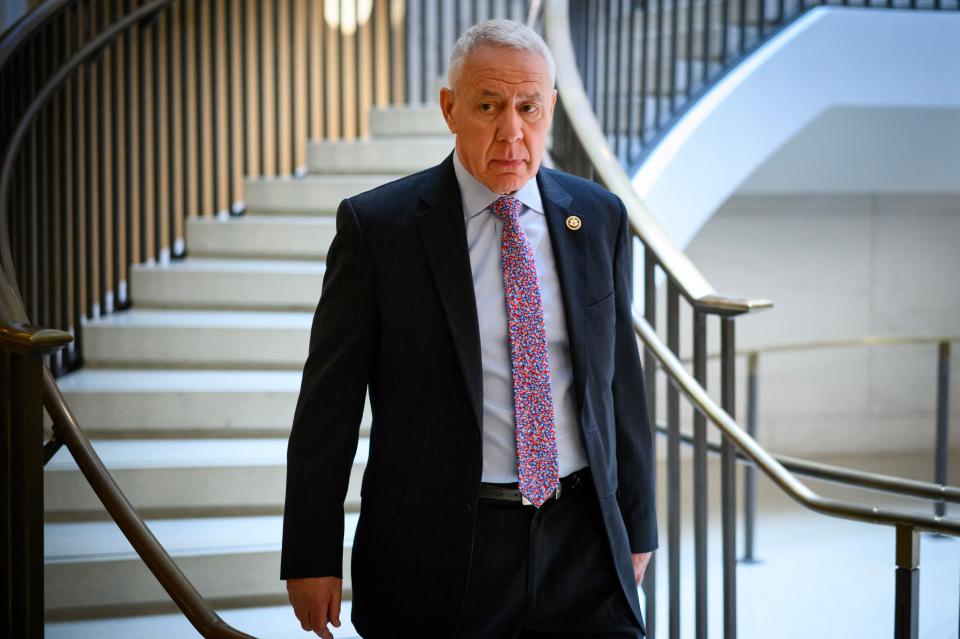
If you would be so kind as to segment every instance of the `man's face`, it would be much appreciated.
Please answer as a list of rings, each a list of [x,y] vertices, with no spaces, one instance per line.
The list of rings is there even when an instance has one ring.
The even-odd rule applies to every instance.
[[[548,67],[544,59],[535,52],[495,46],[481,46],[470,53],[464,61],[454,89],[443,88],[440,95],[441,109],[451,131],[456,134],[456,145],[460,159],[467,170],[490,189],[499,194],[513,193],[538,172],[558,92],[551,87]]]

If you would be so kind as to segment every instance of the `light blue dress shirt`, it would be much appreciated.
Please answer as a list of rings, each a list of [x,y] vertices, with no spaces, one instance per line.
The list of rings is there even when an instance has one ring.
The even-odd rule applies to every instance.
[[[509,350],[506,308],[500,250],[503,223],[491,210],[490,205],[500,197],[468,172],[454,151],[453,161],[462,199],[479,325],[483,382],[483,460],[482,481],[497,483],[517,482],[518,478],[514,418],[512,373]],[[539,188],[534,177],[512,195],[524,204],[519,220],[534,253],[543,306],[550,370],[560,477],[565,476],[588,465],[576,413],[568,337],[561,292]]]

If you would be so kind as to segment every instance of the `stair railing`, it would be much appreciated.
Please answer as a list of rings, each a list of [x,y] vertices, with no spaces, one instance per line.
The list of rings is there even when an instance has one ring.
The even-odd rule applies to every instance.
[[[948,478],[950,377],[952,343],[960,340],[960,334],[947,335],[891,335],[869,336],[853,339],[841,339],[786,343],[752,347],[737,352],[739,356],[747,359],[747,371],[746,430],[752,437],[757,438],[758,426],[759,372],[761,356],[776,353],[820,351],[828,349],[843,349],[888,346],[936,346],[936,360],[934,368],[936,376],[934,397],[935,407],[933,485],[947,490]],[[756,480],[754,468],[748,467],[745,474],[743,495],[744,547],[743,560],[750,561],[754,560],[756,496]],[[933,501],[934,515],[945,516],[945,501],[934,494],[924,495]],[[805,460],[786,458],[793,462],[796,468],[803,463],[816,465]],[[712,354],[711,359],[720,355]]]
[[[222,219],[245,212],[244,179],[295,176],[305,171],[307,140],[350,140],[369,135],[368,111],[408,103],[407,0],[180,0],[168,3],[94,51],[43,104],[15,158],[7,202],[11,251],[25,308],[34,323],[73,334],[71,345],[45,360],[57,377],[84,365],[84,322],[130,307],[138,293],[130,286],[132,265],[162,264],[187,256],[186,222],[195,218]],[[144,5],[146,0],[46,0],[0,37],[0,151],[9,159],[12,135],[40,89],[76,53],[115,20]]]
[[[643,315],[634,314],[636,333],[644,343],[645,385],[650,413],[657,414],[656,374],[658,367],[666,373],[667,499],[668,637],[680,637],[680,534],[681,530],[680,477],[680,448],[685,436],[680,433],[680,396],[681,392],[694,407],[692,443],[693,449],[694,571],[694,637],[707,638],[707,456],[710,449],[707,439],[707,421],[720,430],[723,615],[723,638],[736,638],[736,467],[738,456],[743,456],[790,496],[809,509],[829,515],[894,526],[897,531],[895,637],[915,639],[918,627],[919,529],[955,535],[960,534],[960,521],[871,507],[825,498],[812,491],[734,421],[736,366],[735,321],[738,316],[772,307],[769,301],[719,295],[683,252],[671,242],[633,189],[617,153],[611,147],[583,86],[570,29],[571,9],[566,0],[545,0],[543,14],[545,35],[557,62],[557,86],[562,107],[555,116],[552,155],[561,167],[598,180],[625,202],[635,242],[642,250],[643,280]],[[720,325],[720,404],[707,394],[707,320],[716,315]],[[907,490],[906,480],[826,467],[815,469],[857,485]],[[693,374],[688,373],[678,359],[681,345],[681,299],[690,307]],[[656,574],[658,563],[654,557],[645,577],[646,617],[650,636],[656,636]],[[666,342],[657,333],[657,277],[663,276],[666,296]],[[950,501],[957,495],[945,486],[912,486],[927,498],[934,494]],[[573,11],[582,11],[584,4],[578,2]]]
[[[139,556],[184,615],[204,637],[231,639],[251,638],[223,621],[177,566],[118,487],[78,425],[43,358],[53,354],[73,339],[68,332],[31,326],[19,291],[10,242],[10,193],[19,152],[27,140],[36,145],[33,126],[52,96],[85,64],[133,26],[152,20],[172,4],[172,0],[149,0],[103,27],[66,59],[45,81],[14,118],[0,169],[0,356],[3,362],[0,392],[5,409],[0,417],[4,443],[1,462],[5,473],[6,510],[1,533],[3,540],[3,636],[37,638],[44,635],[43,538],[43,467],[64,443],[92,488]],[[69,3],[49,3],[19,24],[27,27],[54,14]],[[42,412],[44,408],[53,420],[51,440],[44,442]],[[12,48],[0,48],[0,69],[9,56]]]
[[[585,89],[608,144],[616,157],[633,174],[656,146],[693,105],[731,70],[773,36],[811,9],[820,6],[838,6],[873,9],[934,10],[960,10],[958,0],[599,0],[571,3],[571,29],[577,61],[585,76]]]

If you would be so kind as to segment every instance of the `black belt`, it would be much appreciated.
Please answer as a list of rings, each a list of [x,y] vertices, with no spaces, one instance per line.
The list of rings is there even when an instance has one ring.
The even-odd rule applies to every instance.
[[[517,483],[505,484],[481,483],[478,495],[480,499],[502,500],[521,503],[525,505],[533,505],[530,501],[520,493]],[[547,501],[558,500],[576,487],[590,478],[589,466],[570,474],[560,479],[560,484],[555,492]]]

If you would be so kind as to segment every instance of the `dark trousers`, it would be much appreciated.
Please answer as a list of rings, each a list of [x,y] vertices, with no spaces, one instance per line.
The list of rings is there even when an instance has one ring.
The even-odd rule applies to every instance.
[[[512,502],[483,499],[479,502],[473,553],[463,612],[458,628],[457,639],[611,638],[638,639],[644,635],[629,606],[617,577],[594,487],[588,478],[556,501],[548,502],[539,509]]]

